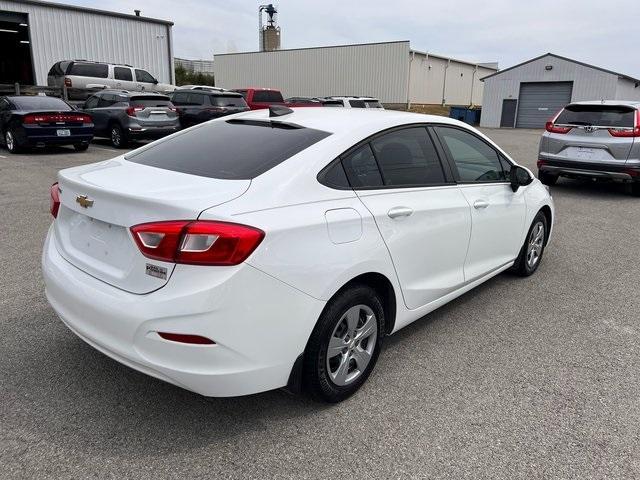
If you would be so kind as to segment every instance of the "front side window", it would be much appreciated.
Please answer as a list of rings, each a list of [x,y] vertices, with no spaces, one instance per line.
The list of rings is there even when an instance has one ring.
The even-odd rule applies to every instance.
[[[70,75],[90,77],[97,78],[108,78],[108,64],[80,63],[73,63],[69,72],[67,73]]]
[[[386,186],[413,186],[435,184],[441,184],[445,182],[444,173],[435,148],[425,127],[414,127],[391,132],[376,138],[371,143]]]
[[[133,80],[131,69],[126,67],[114,67],[114,77],[116,80],[131,81]]]
[[[506,178],[498,154],[488,143],[471,134],[455,127],[434,127],[458,170],[459,181],[468,183],[487,182],[503,182]]]
[[[137,69],[135,70],[136,80],[139,82],[150,83],[154,83],[155,79],[152,75],[145,71],[143,70]]]
[[[347,154],[342,160],[344,169],[350,184],[354,188],[374,188],[383,186],[382,178],[374,155],[370,145],[368,143]]]
[[[211,178],[226,179],[252,179],[265,172],[330,135],[329,132],[277,122],[237,120],[206,123],[132,152],[125,157],[129,161],[162,169]]]

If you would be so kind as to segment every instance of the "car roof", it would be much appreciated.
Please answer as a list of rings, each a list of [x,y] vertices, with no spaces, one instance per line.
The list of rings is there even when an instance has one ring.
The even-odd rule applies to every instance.
[[[380,101],[377,98],[369,96],[329,96],[331,97],[326,97],[324,98],[331,99],[348,99],[348,100],[352,99],[357,100],[371,100]]]
[[[242,95],[240,93],[233,91],[223,91],[209,90],[187,89],[177,89],[172,92],[172,94],[180,93],[199,94],[213,96],[234,97],[238,97],[242,98]]]
[[[147,96],[151,97],[155,96],[160,97],[167,97],[167,95],[160,93],[156,92],[138,91],[131,91],[119,89],[103,89],[93,93],[98,95],[104,93],[113,94],[117,94],[125,96]]]
[[[566,106],[573,105],[598,105],[619,106],[625,106],[639,108],[640,106],[640,101],[611,100],[600,100],[596,101],[584,101],[572,102]]]
[[[251,111],[235,116],[235,119],[272,121],[295,124],[301,126],[325,131],[333,133],[343,133],[351,131],[354,125],[363,125],[372,132],[379,131],[396,126],[417,123],[434,123],[469,126],[462,122],[443,116],[422,114],[392,110],[372,109],[344,109],[297,107],[292,109],[292,113],[275,117],[269,117],[269,109],[264,109]]]

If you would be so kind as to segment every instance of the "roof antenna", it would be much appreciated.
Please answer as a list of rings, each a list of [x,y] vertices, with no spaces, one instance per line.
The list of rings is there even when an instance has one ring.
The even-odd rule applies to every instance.
[[[269,117],[277,117],[287,115],[295,112],[293,110],[285,106],[277,105],[270,105],[269,108]]]

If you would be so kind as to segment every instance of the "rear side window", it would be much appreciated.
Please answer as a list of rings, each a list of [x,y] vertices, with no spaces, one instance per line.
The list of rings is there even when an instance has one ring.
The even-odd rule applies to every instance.
[[[328,132],[276,122],[229,120],[206,123],[132,153],[125,158],[130,161],[141,164],[178,172],[218,179],[252,179],[278,165],[293,156],[330,135]]]
[[[366,108],[365,102],[362,100],[349,100],[349,103],[352,108]]]
[[[180,92],[178,93],[174,93],[172,97],[172,100],[174,104],[179,105],[183,105],[187,104],[188,95],[189,94],[184,92]]]
[[[124,67],[114,67],[114,77],[116,80],[131,81],[133,80],[132,72],[130,68]]]
[[[245,101],[242,97],[238,96],[209,96],[212,105],[222,107],[246,107],[247,105]]]
[[[569,105],[563,110],[555,121],[556,124],[587,125],[610,127],[634,127],[634,109],[623,106],[595,105]]]
[[[270,102],[281,103],[284,101],[282,96],[280,92],[276,91],[264,90],[257,90],[254,92],[253,101],[256,102],[261,102],[268,103]]]
[[[23,96],[21,97],[12,97],[11,100],[19,110],[47,110],[68,111],[72,109],[67,103],[60,99],[51,97],[41,96]]]
[[[383,181],[374,155],[368,143],[347,154],[342,160],[344,169],[350,184],[354,188],[374,188],[383,186]]]
[[[488,144],[474,135],[457,128],[445,127],[434,127],[447,150],[457,169],[460,181],[468,183],[495,182],[501,182],[507,180],[507,175],[504,171],[497,152]]]
[[[371,143],[379,166],[382,173],[384,183],[388,186],[403,186],[441,184],[445,182],[444,173],[435,148],[425,128],[417,127],[394,131],[376,138]]]
[[[116,96],[111,94],[104,94],[99,97],[98,104],[98,108],[105,108],[110,106],[116,103]]]
[[[206,97],[204,94],[198,93],[190,93],[188,94],[187,103],[189,105],[204,105],[206,102]]]
[[[71,62],[67,61],[62,61],[54,64],[51,68],[48,73],[49,76],[62,76],[66,74],[66,71],[68,67]]]
[[[104,64],[75,63],[74,63],[68,73],[70,75],[91,77],[98,78],[108,78],[108,65]]]

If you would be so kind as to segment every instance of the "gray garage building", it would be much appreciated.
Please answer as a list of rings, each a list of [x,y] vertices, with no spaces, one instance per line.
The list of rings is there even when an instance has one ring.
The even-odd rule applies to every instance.
[[[542,128],[547,120],[561,108],[570,102],[607,99],[612,100],[640,100],[640,80],[626,75],[550,53],[548,53],[509,68],[496,72],[483,78],[484,86],[481,119],[481,127],[492,127]]]
[[[0,57],[0,84],[47,85],[47,72],[57,61],[78,59],[128,64],[147,70],[162,83],[173,83],[172,22],[145,17],[134,14],[127,14],[36,0],[0,0],[0,43],[2,50]]]
[[[345,45],[214,55],[216,85],[226,88],[257,87],[270,87],[280,89],[286,97],[299,96],[368,95],[376,97],[388,105],[424,104],[433,105],[481,105],[483,84],[481,78],[497,71],[497,63],[476,63],[412,49],[408,40],[391,42]]]

